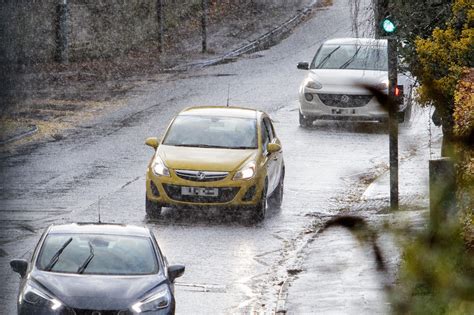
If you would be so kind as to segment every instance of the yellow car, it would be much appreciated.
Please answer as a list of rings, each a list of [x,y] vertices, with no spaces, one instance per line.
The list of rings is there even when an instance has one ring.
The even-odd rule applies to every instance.
[[[155,149],[155,153],[149,163],[146,175],[146,211],[149,217],[156,217],[160,215],[162,207],[182,207],[187,208],[208,207],[238,208],[244,210],[250,210],[254,219],[258,221],[264,220],[268,201],[272,207],[280,208],[282,202],[285,170],[280,141],[277,137],[271,120],[267,114],[253,109],[230,107],[193,107],[184,110],[175,117],[168,127],[163,138],[148,138],[145,143]]]

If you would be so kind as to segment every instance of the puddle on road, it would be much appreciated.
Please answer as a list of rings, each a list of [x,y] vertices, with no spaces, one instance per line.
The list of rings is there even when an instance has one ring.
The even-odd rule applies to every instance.
[[[178,287],[183,288],[184,291],[197,292],[201,292],[220,293],[226,293],[227,289],[225,285],[209,284],[203,284],[183,283],[175,283],[175,286]]]

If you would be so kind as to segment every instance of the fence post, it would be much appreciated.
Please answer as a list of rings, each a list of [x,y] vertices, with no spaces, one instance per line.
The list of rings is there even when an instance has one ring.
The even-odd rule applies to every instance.
[[[163,39],[164,35],[164,15],[163,0],[157,0],[157,10],[158,30],[158,45],[159,51],[161,54],[164,50],[164,43]]]
[[[440,158],[429,161],[429,172],[430,206],[430,229],[435,235],[443,223],[455,216],[457,212],[456,197],[456,182],[455,165],[452,159],[448,158]]]
[[[202,52],[205,53],[207,52],[207,30],[208,10],[208,0],[201,0],[202,10],[202,16],[201,20],[202,30]]]
[[[57,31],[57,60],[61,63],[68,63],[68,5],[67,0],[60,0],[57,9],[58,18]]]

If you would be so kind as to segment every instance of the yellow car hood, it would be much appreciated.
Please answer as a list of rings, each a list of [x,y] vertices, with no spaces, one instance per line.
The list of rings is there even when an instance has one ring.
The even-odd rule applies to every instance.
[[[239,168],[247,161],[255,157],[258,151],[257,149],[251,150],[208,148],[186,147],[171,146],[165,145],[160,145],[157,151],[157,155],[162,159],[166,166],[172,169],[198,170],[213,171],[233,171]]]

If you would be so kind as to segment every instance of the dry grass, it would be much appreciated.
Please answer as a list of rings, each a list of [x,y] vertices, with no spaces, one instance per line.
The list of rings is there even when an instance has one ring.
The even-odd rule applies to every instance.
[[[70,100],[48,99],[33,99],[24,104],[20,108],[29,110],[15,112],[14,115],[3,117],[0,121],[0,132],[3,134],[11,133],[12,131],[26,129],[27,126],[36,126],[38,130],[34,133],[18,140],[3,145],[0,150],[5,151],[14,152],[19,148],[25,145],[40,141],[56,141],[62,139],[67,131],[80,125],[89,122],[98,115],[123,105],[122,101],[86,101]]]

